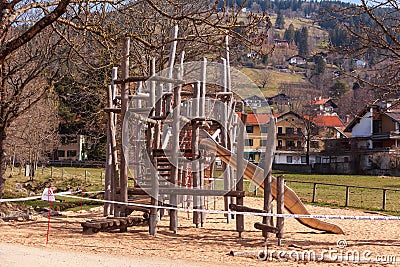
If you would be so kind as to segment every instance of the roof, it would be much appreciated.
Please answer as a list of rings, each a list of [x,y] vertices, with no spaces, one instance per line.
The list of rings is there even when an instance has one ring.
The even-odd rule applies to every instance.
[[[279,118],[282,118],[287,115],[290,114],[297,116],[298,118],[305,119],[310,121],[314,124],[321,127],[344,127],[343,123],[337,115],[318,115],[314,116],[304,115],[300,115],[292,111],[288,112],[280,115]]]
[[[318,115],[316,117],[311,119],[317,126],[328,127],[343,127],[344,125],[343,123],[338,116],[337,116]]]
[[[331,100],[330,98],[322,98],[318,99],[314,100],[313,99],[312,104],[319,105],[324,104]]]
[[[384,113],[385,115],[389,117],[393,120],[399,122],[400,122],[400,110],[395,110],[397,111],[392,111]]]
[[[269,122],[272,114],[268,113],[258,113],[254,114],[252,113],[248,113],[247,116],[246,125],[254,125],[265,124]],[[236,113],[239,115],[239,119],[241,115],[241,113]]]
[[[261,97],[256,95],[251,95],[253,96],[250,96],[244,99],[245,101],[250,99],[253,100],[257,100],[266,101],[265,97]]]

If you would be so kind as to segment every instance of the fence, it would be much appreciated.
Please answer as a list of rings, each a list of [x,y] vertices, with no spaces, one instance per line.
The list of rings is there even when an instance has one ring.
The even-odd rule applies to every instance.
[[[290,187],[292,187],[300,197],[307,201],[315,203],[318,202],[322,202],[332,204],[355,207],[381,210],[388,211],[400,211],[400,189],[390,188],[385,188],[362,186],[358,186],[339,184],[316,182],[312,182],[293,180],[286,180]]]

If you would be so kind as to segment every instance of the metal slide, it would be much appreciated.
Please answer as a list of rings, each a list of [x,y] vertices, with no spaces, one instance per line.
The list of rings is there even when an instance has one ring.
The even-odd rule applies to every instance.
[[[284,201],[285,207],[291,214],[295,214],[308,215],[310,214],[304,205],[294,191],[290,188],[285,185]],[[201,140],[201,144],[210,149],[215,149],[218,157],[227,164],[229,164],[232,168],[236,169],[237,165],[237,155],[226,149],[215,142],[212,139],[209,138]],[[310,228],[327,232],[337,234],[344,234],[343,230],[339,226],[313,218],[298,218],[297,220],[302,224]],[[259,167],[245,160],[245,168],[244,177],[250,180],[262,188],[264,188],[263,179],[264,181],[264,171]],[[275,199],[276,197],[276,178],[272,176],[272,194]]]

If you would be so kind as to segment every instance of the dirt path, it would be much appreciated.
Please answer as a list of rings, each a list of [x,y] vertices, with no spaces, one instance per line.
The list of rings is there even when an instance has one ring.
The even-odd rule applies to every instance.
[[[99,254],[68,251],[62,251],[49,247],[43,248],[29,247],[25,246],[0,243],[0,265],[3,267],[13,267],[17,266],[22,267],[26,267],[53,266],[57,265],[67,267],[69,266],[74,267],[78,266],[93,267],[114,267],[118,266],[125,267],[135,266],[148,267],[173,267],[177,266],[181,267],[204,266],[210,266],[207,264],[200,264],[196,262],[181,261],[156,257],[144,257],[112,256],[105,254]]]
[[[277,259],[267,262],[262,262],[255,258],[234,257],[227,255],[231,250],[256,252],[264,249],[264,243],[260,231],[253,229],[253,223],[261,220],[257,217],[245,217],[246,231],[240,240],[236,234],[234,220],[228,225],[223,215],[207,215],[207,222],[204,228],[195,228],[192,223],[191,214],[179,213],[179,229],[178,234],[171,233],[168,228],[169,219],[166,215],[159,224],[156,237],[149,236],[147,226],[129,228],[127,233],[110,233],[102,232],[92,235],[83,235],[80,222],[90,219],[100,218],[103,211],[99,209],[84,213],[66,212],[60,217],[51,217],[51,229],[49,239],[49,244],[45,247],[47,224],[47,218],[41,218],[36,221],[0,223],[0,232],[4,235],[0,242],[7,248],[1,249],[0,256],[8,265],[1,262],[0,266],[44,266],[47,262],[46,255],[52,255],[51,261],[67,266],[90,266],[94,264],[98,266],[242,266],[298,266],[300,258],[293,257],[287,262],[282,262]],[[371,260],[377,257],[394,256],[400,262],[400,221],[364,221],[338,220],[330,221],[341,226],[346,235],[323,234],[305,227],[293,219],[286,219],[285,224],[285,235],[282,247],[276,247],[276,237],[271,237],[269,244],[269,254],[273,250],[300,255],[302,253],[312,251],[319,255],[328,250],[336,250],[336,254],[358,251],[361,255],[367,251]],[[306,206],[312,214],[371,215],[362,211]],[[300,264],[308,263],[309,267],[317,265],[352,266],[357,264],[342,262],[330,264],[322,262],[311,262],[306,261]],[[262,208],[262,200],[250,197],[245,200],[245,205]],[[19,245],[17,251],[26,252],[20,245],[30,247],[25,254],[17,254],[15,259],[13,245]],[[337,244],[340,239],[345,245],[340,249]],[[21,265],[26,261],[20,262],[26,258],[28,265]],[[372,263],[364,266],[376,266],[376,262]],[[42,262],[34,262],[38,260],[45,260]]]

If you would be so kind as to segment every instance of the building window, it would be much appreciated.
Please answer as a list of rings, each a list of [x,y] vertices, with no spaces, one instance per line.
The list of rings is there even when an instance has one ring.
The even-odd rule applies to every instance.
[[[58,150],[57,153],[57,157],[65,157],[65,151],[63,150]]]
[[[253,133],[253,126],[246,126],[246,132],[249,133]]]
[[[294,147],[294,141],[292,140],[286,140],[286,146],[289,147]]]
[[[302,134],[302,128],[297,128],[297,134],[300,135]]]
[[[294,128],[290,127],[286,127],[285,131],[286,129],[286,134],[294,134]]]
[[[245,146],[253,146],[253,139],[245,139]]]
[[[344,157],[344,162],[347,163],[349,162],[349,157]]]
[[[297,141],[297,148],[302,148],[302,142],[301,141]]]
[[[301,163],[306,163],[306,156],[301,156]]]
[[[319,148],[319,142],[317,141],[311,141],[310,143],[310,147],[313,148]]]
[[[373,123],[373,134],[381,134],[382,132],[382,121],[380,120],[374,120]]]
[[[267,133],[268,129],[268,127],[266,126],[261,126],[261,133]]]
[[[282,134],[283,132],[283,128],[282,127],[278,127],[278,134]]]
[[[278,140],[278,148],[282,148],[283,144],[283,141],[282,140]]]
[[[316,126],[311,126],[311,133],[314,135],[318,135],[319,131],[318,127]]]
[[[67,153],[67,157],[76,157],[77,153],[77,151],[75,150],[68,150]]]
[[[316,163],[321,163],[321,157],[318,157],[317,155],[316,159]]]
[[[289,163],[292,163],[292,156],[287,156],[286,160],[288,164]]]
[[[267,144],[267,140],[261,140],[261,146],[266,146]]]

